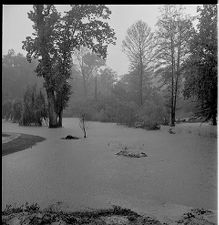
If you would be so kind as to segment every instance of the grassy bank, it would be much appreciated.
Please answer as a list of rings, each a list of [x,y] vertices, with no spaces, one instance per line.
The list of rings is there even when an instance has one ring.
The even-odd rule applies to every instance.
[[[98,225],[114,225],[118,224],[123,225],[127,224],[132,225],[142,225],[147,224],[158,225],[162,225],[159,221],[155,219],[150,217],[146,217],[139,215],[135,212],[129,209],[122,208],[119,206],[113,206],[113,208],[84,211],[66,212],[58,210],[54,210],[49,207],[48,209],[41,210],[37,204],[28,205],[27,202],[25,206],[17,207],[7,206],[5,210],[3,210],[2,215],[2,220],[3,224],[10,224],[14,222],[19,225],[21,225],[25,220],[25,224],[58,224],[62,225],[67,224],[83,225],[81,224]]]
[[[177,219],[166,222],[160,221],[154,216],[141,215],[129,209],[123,208],[119,206],[114,206],[111,208],[105,209],[74,211],[62,211],[61,208],[59,210],[59,203],[57,203],[55,208],[51,206],[43,210],[36,204],[29,205],[31,204],[26,203],[26,204],[19,207],[14,207],[8,204],[2,212],[2,224],[15,224],[20,225],[25,224],[29,225],[34,224],[53,224],[64,225],[68,224],[81,225],[83,224],[96,225],[159,225],[185,224],[192,225],[216,225],[216,220],[211,218],[216,217],[214,213],[208,210],[200,209],[196,208],[189,211],[183,214]]]
[[[22,133],[19,137],[11,141],[2,144],[2,156],[6,155],[19,151],[26,149],[30,147],[31,147],[37,143],[45,140],[45,138],[38,136],[23,134]]]

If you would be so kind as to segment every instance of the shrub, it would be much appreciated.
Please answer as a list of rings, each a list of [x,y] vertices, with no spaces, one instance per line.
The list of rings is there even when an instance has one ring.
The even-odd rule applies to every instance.
[[[20,121],[22,116],[22,101],[17,99],[13,101],[12,108],[12,121],[15,122],[15,123]]]
[[[123,102],[122,101],[118,102],[118,103],[116,115],[116,122],[120,124],[124,124],[128,126],[134,126],[137,118],[136,117],[136,109],[138,108],[136,104],[137,103],[131,102]]]
[[[21,125],[28,126],[32,125],[32,124],[40,126],[42,126],[42,120],[47,118],[47,107],[46,103],[45,98],[41,91],[38,93],[37,94],[36,86],[31,86],[33,87],[28,87],[24,95],[23,102],[23,107],[21,119],[19,124]]]
[[[139,110],[137,113],[137,121],[141,123],[142,123],[142,125],[141,127],[149,130],[153,130],[160,129],[160,124],[162,124],[165,117],[165,113],[166,113],[164,108],[162,105],[158,105],[151,101],[148,101],[144,103],[144,104]]]
[[[5,101],[2,105],[2,118],[7,119],[5,120],[9,120],[11,118],[12,114],[12,101],[10,100]]]

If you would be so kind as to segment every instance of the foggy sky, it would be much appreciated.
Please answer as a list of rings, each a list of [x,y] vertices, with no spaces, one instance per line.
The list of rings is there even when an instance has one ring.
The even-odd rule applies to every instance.
[[[125,37],[127,29],[133,24],[139,20],[142,20],[148,24],[153,30],[157,21],[159,14],[159,9],[162,5],[106,5],[111,9],[112,13],[108,21],[110,25],[116,32],[117,42],[115,46],[109,46],[108,50],[107,65],[110,67],[120,75],[128,72],[129,62],[127,57],[122,51],[122,41]],[[33,28],[32,27],[33,23],[28,19],[27,14],[32,9],[32,5],[3,5],[3,33],[2,37],[3,45],[2,54],[7,54],[8,50],[13,48],[17,54],[19,52],[26,55],[26,52],[22,50],[22,41],[24,41],[27,36],[31,36],[33,32]],[[193,15],[197,15],[196,11],[197,5],[184,5],[186,8],[186,13]],[[68,6],[64,5],[58,5],[57,7],[58,11],[63,11],[68,9]]]

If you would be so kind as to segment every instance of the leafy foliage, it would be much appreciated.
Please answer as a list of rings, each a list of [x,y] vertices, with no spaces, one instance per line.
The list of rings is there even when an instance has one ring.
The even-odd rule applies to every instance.
[[[198,12],[200,12],[198,30],[194,36],[191,42],[190,47],[191,54],[184,66],[185,70],[185,77],[186,79],[185,84],[184,95],[187,99],[193,96],[197,99],[197,106],[199,110],[197,114],[204,116],[207,120],[212,119],[213,124],[216,125],[217,107],[217,5],[204,5],[203,8],[198,8]]]
[[[20,121],[20,125],[29,126],[33,124],[36,125],[40,126],[42,125],[42,121],[43,119],[46,120],[47,118],[48,113],[47,112],[47,107],[46,103],[45,98],[41,91],[40,90],[37,94],[36,86],[31,86],[33,87],[28,87],[24,95],[23,100],[23,105],[22,116]]]
[[[6,100],[2,105],[2,118],[3,118],[7,120],[9,120],[12,116],[12,109],[13,105],[11,100]]]
[[[79,50],[82,46],[86,46],[101,57],[106,58],[107,48],[108,44],[115,44],[115,34],[112,28],[104,20],[108,19],[111,12],[106,6],[100,5],[71,5],[71,10],[67,12],[62,16],[57,11],[54,5],[34,5],[32,10],[28,15],[29,19],[33,21],[34,34],[35,38],[27,37],[23,44],[23,49],[27,51],[27,58],[29,62],[33,58],[37,58],[39,63],[36,69],[37,75],[43,77],[45,81],[44,85],[47,92],[49,112],[49,126],[54,127],[61,126],[62,112],[67,105],[70,94],[70,86],[68,82],[71,72],[71,55],[76,49]],[[59,121],[57,123],[57,117],[59,117]]]
[[[19,122],[22,116],[22,101],[17,99],[13,101],[12,108],[12,115],[11,115],[13,123],[14,122]]]

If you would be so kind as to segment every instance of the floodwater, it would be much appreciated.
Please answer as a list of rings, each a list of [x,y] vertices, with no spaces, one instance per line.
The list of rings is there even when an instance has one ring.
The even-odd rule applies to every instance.
[[[2,157],[2,206],[13,203],[38,202],[43,208],[56,202],[63,202],[72,209],[105,207],[112,204],[141,209],[152,213],[164,204],[181,205],[191,207],[201,207],[211,209],[217,209],[217,138],[199,135],[197,133],[187,132],[180,131],[173,135],[168,133],[166,127],[158,131],[147,131],[140,129],[129,128],[111,123],[89,122],[87,126],[88,138],[76,140],[62,140],[61,138],[69,134],[76,136],[84,137],[78,125],[78,119],[66,118],[63,121],[63,128],[51,129],[44,127],[20,127],[16,124],[6,122],[2,122],[2,131],[38,135],[46,138],[46,140],[37,144],[31,148]],[[142,147],[148,158],[128,158],[114,155],[119,150],[114,147],[119,143],[129,146]]]

